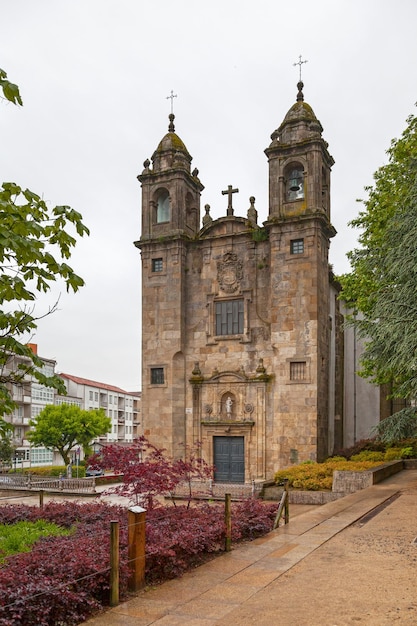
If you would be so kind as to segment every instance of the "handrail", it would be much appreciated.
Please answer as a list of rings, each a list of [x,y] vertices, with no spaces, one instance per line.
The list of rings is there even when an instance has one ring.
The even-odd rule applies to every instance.
[[[282,515],[284,509],[284,523],[287,524],[289,523],[289,500],[288,483],[288,479],[283,479],[284,488],[274,523],[273,527],[274,531],[279,525],[279,522]]]

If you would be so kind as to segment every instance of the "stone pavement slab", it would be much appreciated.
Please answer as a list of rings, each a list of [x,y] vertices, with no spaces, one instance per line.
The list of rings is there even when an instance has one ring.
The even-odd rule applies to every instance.
[[[224,554],[186,574],[181,578],[167,582],[157,587],[139,592],[136,597],[89,620],[87,626],[150,626],[174,626],[179,625],[194,626],[268,624],[280,623],[273,619],[279,604],[279,579],[318,548],[369,513],[403,490],[413,487],[417,490],[417,470],[405,470],[381,483],[308,511],[292,519],[288,525],[280,527],[266,536],[233,549],[230,553]],[[267,621],[259,621],[260,607],[267,607],[269,600],[272,604],[269,612],[264,610],[264,616],[269,615]],[[343,561],[337,565],[343,569]],[[390,506],[395,507],[396,500]]]

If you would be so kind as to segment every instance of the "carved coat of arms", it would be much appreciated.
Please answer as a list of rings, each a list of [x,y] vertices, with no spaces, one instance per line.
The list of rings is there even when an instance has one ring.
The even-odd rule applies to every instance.
[[[228,252],[224,254],[222,261],[218,261],[217,266],[217,277],[221,290],[227,293],[234,293],[239,289],[241,280],[243,276],[242,262],[235,253]]]

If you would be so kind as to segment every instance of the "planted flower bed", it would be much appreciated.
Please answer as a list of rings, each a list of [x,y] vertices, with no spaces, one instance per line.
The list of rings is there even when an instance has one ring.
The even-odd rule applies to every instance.
[[[287,478],[289,487],[300,490],[315,491],[326,490],[331,491],[333,482],[333,474],[335,470],[344,470],[349,471],[362,472],[381,465],[380,461],[349,461],[340,457],[334,457],[322,463],[307,462],[276,472],[274,477],[275,483],[279,483]]]
[[[127,512],[125,508],[98,503],[87,504],[67,503],[50,503],[42,509],[23,505],[7,505],[0,507],[0,524],[14,524],[19,521],[47,520],[73,532],[67,537],[45,537],[36,542],[29,553],[16,554],[7,558],[0,567],[0,626],[71,626],[83,622],[109,603],[110,521],[118,520],[120,524],[120,597],[126,597],[129,572],[127,549]],[[223,550],[225,533],[224,518],[224,506],[205,504],[197,507],[177,506],[159,506],[147,512],[146,536],[146,584],[154,584],[180,575]],[[251,539],[271,531],[276,512],[276,506],[251,499],[232,505],[232,538],[234,542]]]

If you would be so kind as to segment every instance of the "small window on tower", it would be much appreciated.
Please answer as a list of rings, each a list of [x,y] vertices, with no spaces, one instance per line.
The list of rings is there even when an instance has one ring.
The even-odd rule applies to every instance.
[[[304,239],[298,239],[294,240],[291,240],[290,244],[290,248],[291,254],[303,254],[304,252]]]
[[[169,194],[167,190],[161,190],[158,196],[157,205],[157,223],[169,222],[170,218],[170,199]]]
[[[160,385],[164,384],[164,368],[160,367],[154,367],[156,368],[151,368],[150,372],[151,384],[156,385]]]
[[[162,258],[158,258],[156,259],[152,259],[152,272],[162,272],[163,270],[163,260]]]

